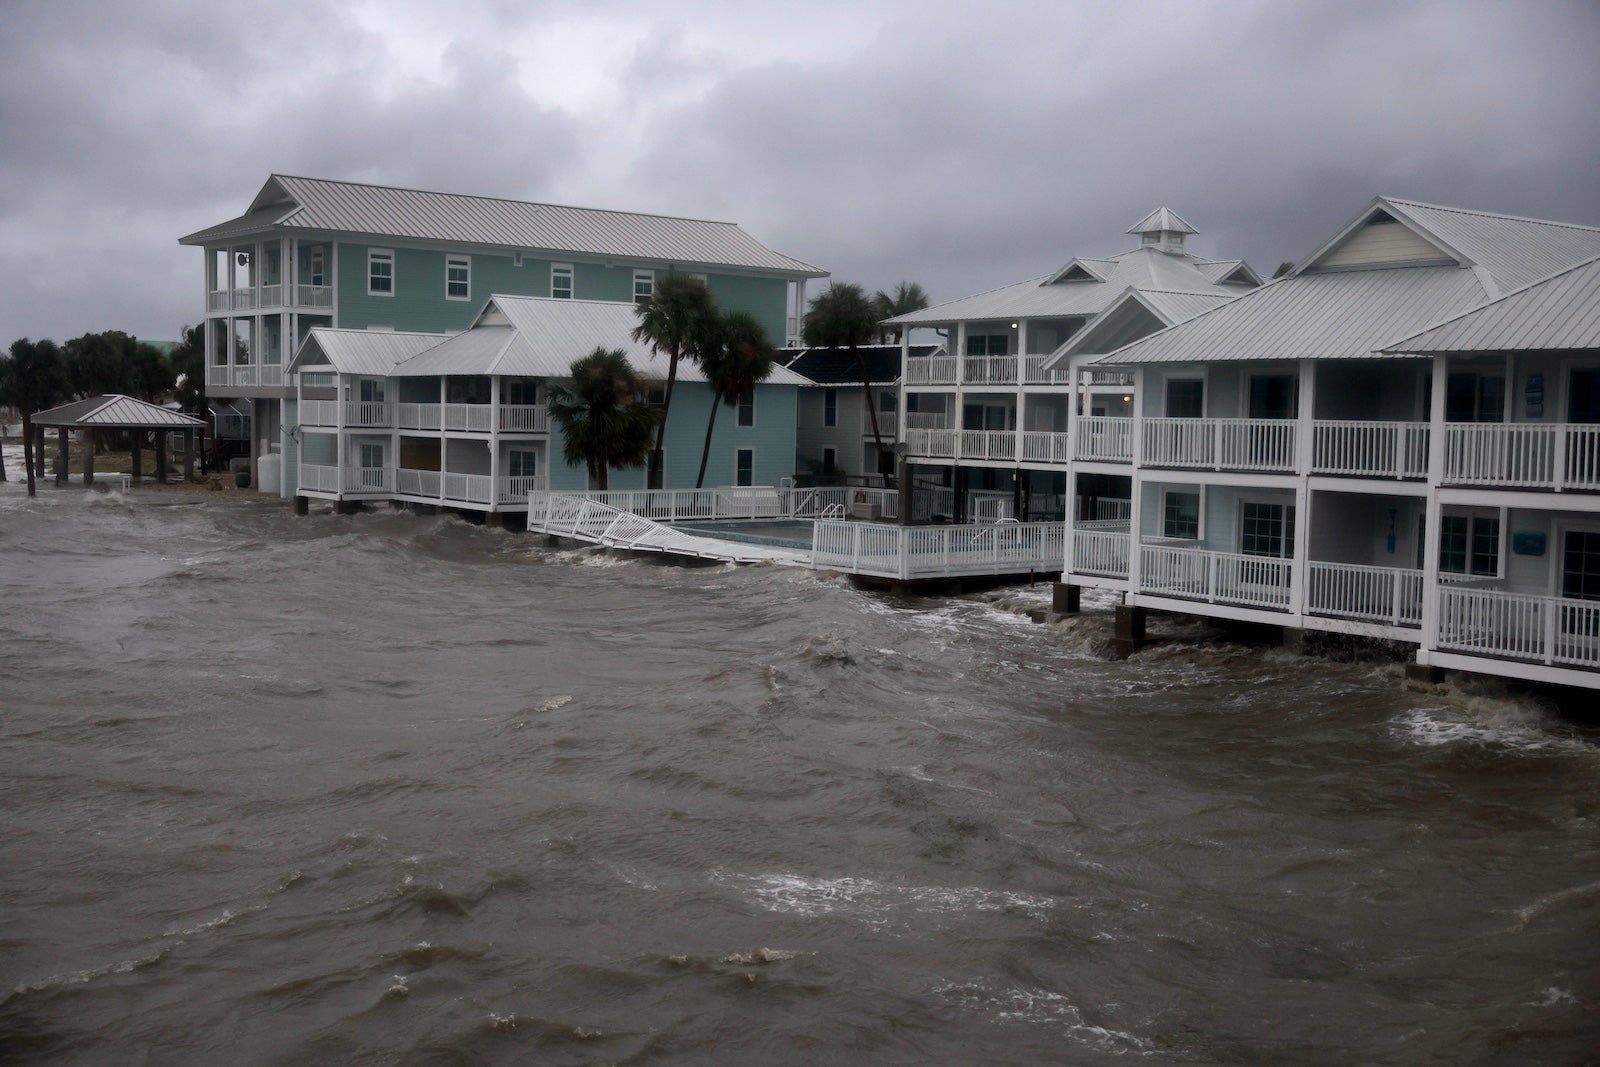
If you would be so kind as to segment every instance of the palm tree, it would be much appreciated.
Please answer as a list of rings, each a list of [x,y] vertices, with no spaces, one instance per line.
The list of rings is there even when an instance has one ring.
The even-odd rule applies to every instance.
[[[804,317],[802,336],[806,345],[831,349],[847,348],[855,360],[862,382],[875,445],[878,451],[881,472],[882,458],[885,454],[868,369],[859,349],[862,344],[870,343],[875,335],[880,321],[878,313],[859,285],[834,282],[813,300]]]
[[[32,412],[53,406],[65,399],[69,391],[65,376],[60,349],[50,340],[34,342],[25,338],[12,342],[10,356],[0,374],[0,403],[8,403],[21,411],[24,451],[29,497],[36,494],[35,470],[44,458],[34,456]]]
[[[890,293],[880,289],[872,299],[880,319],[889,319],[925,309],[930,305],[929,296],[920,284],[901,280]],[[902,332],[900,327],[889,327],[880,330],[879,336],[881,341],[898,343]]]
[[[549,391],[549,416],[562,432],[564,460],[570,465],[584,464],[592,481],[601,491],[607,490],[609,468],[628,469],[643,466],[648,459],[652,433],[656,428],[657,412],[645,402],[640,381],[623,351],[597,347],[591,354],[574,361],[570,366],[571,387],[552,386]]]
[[[712,392],[712,401],[696,486],[697,490],[703,486],[717,413],[721,405],[736,406],[741,396],[771,375],[775,352],[758,320],[748,312],[732,311],[721,316],[713,337],[708,337],[700,352],[700,363]]]
[[[667,351],[670,360],[666,388],[649,469],[654,480],[661,481],[664,436],[681,358],[685,356],[695,360],[708,330],[716,317],[715,305],[704,281],[681,274],[669,274],[658,283],[651,297],[637,305],[638,325],[631,331],[634,341],[649,343],[655,352]],[[661,488],[659,484],[647,488]]]

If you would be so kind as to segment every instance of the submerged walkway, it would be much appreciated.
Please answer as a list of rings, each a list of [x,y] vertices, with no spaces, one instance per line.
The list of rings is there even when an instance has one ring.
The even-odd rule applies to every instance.
[[[541,491],[529,495],[528,531],[561,536],[613,548],[742,563],[766,562],[796,566],[811,566],[811,553],[807,550],[729,540],[688,532],[596,500],[588,494]]]

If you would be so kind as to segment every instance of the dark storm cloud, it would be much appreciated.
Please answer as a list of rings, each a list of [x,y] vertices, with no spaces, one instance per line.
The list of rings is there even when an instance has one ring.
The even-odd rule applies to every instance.
[[[908,276],[947,299],[1046,271],[1075,254],[1110,254],[1127,245],[1121,231],[1159,202],[1172,206],[1203,230],[1202,251],[1249,258],[1261,271],[1300,256],[1376,192],[1600,224],[1600,125],[1593,121],[1600,11],[1594,4],[1032,5],[681,9],[623,5],[460,3],[444,23],[402,3],[346,8],[21,4],[0,8],[0,233],[0,332],[63,335],[116,325],[163,337],[200,314],[199,254],[175,245],[178,235],[240,213],[270,170],[737,219],[771,245],[876,288]]]

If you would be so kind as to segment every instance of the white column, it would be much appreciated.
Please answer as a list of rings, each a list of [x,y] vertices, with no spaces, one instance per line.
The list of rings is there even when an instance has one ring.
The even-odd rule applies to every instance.
[[[1428,480],[1423,541],[1423,567],[1424,573],[1421,639],[1417,662],[1427,663],[1429,654],[1437,648],[1440,623],[1439,543],[1442,512],[1440,489],[1444,472],[1447,357],[1433,356],[1428,461]]]
[[[499,511],[498,499],[500,476],[500,461],[499,432],[501,389],[502,378],[498,375],[491,375],[491,427],[488,445],[490,450],[491,510]]]
[[[1143,449],[1142,418],[1142,405],[1139,401],[1142,396],[1146,370],[1141,364],[1133,370],[1135,404],[1133,417],[1130,506],[1128,573],[1130,591],[1138,593],[1141,565],[1142,496],[1143,478],[1141,467]],[[1207,503],[1202,496],[1202,507]],[[1207,518],[1202,514],[1202,523]]]
[[[445,492],[445,477],[447,468],[448,440],[445,429],[446,421],[444,408],[447,394],[447,375],[440,375],[439,382],[439,436],[440,446],[439,469],[439,496],[442,502]]]
[[[1296,514],[1289,610],[1292,615],[1299,616],[1303,613],[1308,580],[1309,538],[1312,519],[1313,498],[1307,480],[1302,478],[1295,491]]]

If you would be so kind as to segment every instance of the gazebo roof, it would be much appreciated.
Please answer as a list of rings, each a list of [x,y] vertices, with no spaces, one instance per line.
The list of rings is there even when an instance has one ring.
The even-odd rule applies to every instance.
[[[80,428],[184,429],[205,427],[203,420],[120,394],[108,394],[76,401],[36,413],[29,420],[36,427],[73,429]]]

